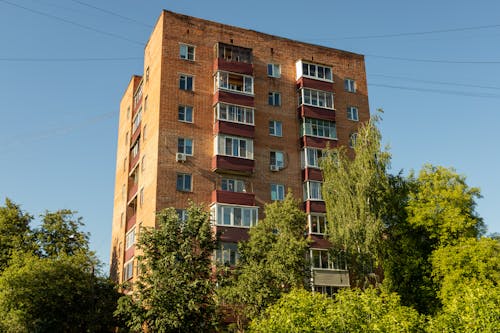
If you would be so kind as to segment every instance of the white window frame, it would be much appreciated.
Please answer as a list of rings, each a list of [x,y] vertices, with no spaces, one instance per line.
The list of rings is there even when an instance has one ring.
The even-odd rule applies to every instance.
[[[318,181],[307,181],[303,183],[304,201],[310,200],[317,201],[323,201],[322,194],[322,182]]]
[[[339,271],[339,270],[343,271],[347,270],[347,263],[345,257],[341,257],[341,255],[338,255],[340,259],[338,263],[334,263],[331,256],[330,251],[326,249],[312,248],[310,250],[310,256],[311,268],[315,270],[334,270]],[[315,266],[314,253],[320,253],[322,252],[326,252],[327,256],[327,262],[326,266],[328,267],[323,267],[323,257],[319,255],[319,265],[320,267]]]
[[[245,107],[233,104],[223,103],[217,103],[215,107],[216,114],[217,120],[220,120],[229,122],[245,124],[254,126],[254,108]]]
[[[308,219],[309,233],[311,234],[324,235],[326,234],[326,230],[328,223],[325,214],[310,214],[308,215]],[[316,228],[312,228],[314,223],[316,223]]]
[[[274,166],[280,169],[284,168],[285,164],[285,155],[283,151],[270,151],[270,166]],[[280,159],[279,157],[280,155]]]
[[[130,159],[132,160],[139,154],[140,150],[140,141],[138,138],[134,144],[131,150],[131,154],[130,152],[131,157]]]
[[[305,147],[302,153],[302,166],[304,167],[311,168],[320,168],[320,161],[323,156],[323,152],[322,149],[317,148]]]
[[[281,98],[281,93],[279,92],[269,92],[268,95],[268,105],[275,106],[281,106],[282,101]]]
[[[184,105],[179,105],[178,108],[178,121],[183,122],[189,123],[193,123],[193,108],[192,106]],[[190,116],[191,120],[188,120],[187,114],[190,113]],[[185,119],[181,119],[181,113],[183,114],[183,118]]]
[[[329,82],[333,82],[333,71],[332,67],[318,64],[314,63],[306,62],[299,60],[296,64],[296,80],[303,76],[304,77],[311,78],[317,80]],[[323,75],[320,74],[323,73]]]
[[[187,219],[187,210],[185,209],[175,209],[178,216],[180,222],[185,222]]]
[[[309,136],[329,139],[333,140],[337,140],[336,123],[332,121],[318,119],[312,118],[305,118],[301,125],[302,135],[306,135]],[[327,129],[329,134],[330,135],[324,135]]]
[[[325,91],[312,89],[308,88],[301,88],[299,92],[299,105],[305,105],[332,110],[334,110],[334,96],[332,92]]]
[[[254,81],[252,76],[245,75],[241,74],[237,74],[224,71],[217,71],[214,76],[215,83],[214,86],[216,90],[219,89],[237,93],[241,94],[252,95],[253,97],[254,91]],[[242,85],[240,90],[236,88],[230,84],[230,76],[235,77],[241,77],[241,81]]]
[[[125,250],[126,250],[132,247],[135,243],[135,227],[131,228],[127,233],[126,235],[125,246]]]
[[[220,226],[230,227],[249,228],[258,224],[258,207],[254,206],[229,205],[227,204],[214,204],[211,208],[212,219],[215,225]]]
[[[185,74],[179,74],[179,88],[180,90],[189,91],[194,91],[194,77],[193,75]],[[189,81],[191,81],[191,89],[187,89],[189,88]]]
[[[271,120],[269,122],[269,135],[278,137],[282,137],[283,135],[283,126],[281,121]]]
[[[349,147],[354,148],[356,143],[357,137],[357,133],[355,132],[356,133],[351,133],[349,136]]]
[[[353,79],[348,78],[344,79],[344,89],[345,91],[355,93],[356,91],[356,81]]]
[[[185,44],[181,44],[183,43],[179,44],[179,55],[180,59],[192,61],[195,61],[195,48],[193,45]]]
[[[176,182],[176,190],[182,192],[192,192],[193,184],[193,179],[192,174],[182,173],[177,173]],[[179,177],[182,177],[182,185],[180,188],[179,185]],[[189,187],[190,188],[186,187],[186,181],[187,177],[189,180]]]
[[[217,135],[215,138],[215,151],[216,155],[230,156],[239,158],[252,159],[254,158],[253,149],[253,140],[251,139],[239,137],[224,135]],[[231,142],[231,149],[228,155],[228,151],[227,142],[229,139]],[[245,142],[245,146],[244,155],[242,152],[242,142]],[[237,146],[234,144],[237,143]]]
[[[285,190],[285,185],[283,184],[271,184],[271,200],[274,201],[283,201],[286,195]]]
[[[267,66],[267,74],[269,77],[280,78],[281,76],[281,66],[280,64],[270,63]]]
[[[194,154],[194,144],[193,139],[190,138],[178,137],[177,144],[177,151],[178,153],[182,153],[188,156],[193,156]],[[187,147],[190,147],[190,151],[189,153]],[[181,147],[181,140],[183,144],[182,145],[182,150]],[[190,143],[190,145],[186,144],[189,143]]]
[[[123,271],[123,281],[127,281],[133,278],[134,272],[134,258],[131,259],[125,263],[124,262]]]
[[[221,190],[232,192],[246,193],[246,189],[245,182],[241,180],[228,178],[223,178],[221,182]]]
[[[141,106],[138,111],[134,117],[132,127],[132,133],[135,133],[136,130],[139,126],[141,122],[142,118],[142,112],[143,108]]]
[[[219,242],[215,251],[214,252],[214,258],[216,262],[222,265],[233,266],[237,264],[239,260],[238,246],[237,243],[223,242]]]
[[[347,108],[347,119],[350,120],[355,121],[359,121],[359,117],[358,108],[354,106],[350,106],[348,107]]]

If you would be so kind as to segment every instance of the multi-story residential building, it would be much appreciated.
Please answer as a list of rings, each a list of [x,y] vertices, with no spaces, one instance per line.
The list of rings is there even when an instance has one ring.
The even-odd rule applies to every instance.
[[[249,228],[263,218],[264,203],[283,199],[288,189],[301,200],[308,216],[307,229],[312,242],[310,251],[314,289],[324,292],[350,284],[345,265],[334,265],[326,250],[330,245],[323,237],[326,223],[324,202],[321,195],[322,175],[318,162],[325,147],[350,146],[360,123],[368,120],[369,112],[364,57],[358,54],[301,42],[165,11],[163,11],[145,47],[143,76],[132,76],[120,105],[111,256],[111,274],[120,282],[132,279],[137,274],[135,241],[141,226],[155,226],[155,213],[166,207],[175,207],[182,217],[189,200],[205,204],[212,214],[214,233],[218,236],[219,248],[213,258],[232,265],[238,259],[237,242],[247,238]]]

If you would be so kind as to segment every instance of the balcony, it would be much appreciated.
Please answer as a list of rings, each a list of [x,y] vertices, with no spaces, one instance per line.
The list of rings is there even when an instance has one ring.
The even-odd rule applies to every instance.
[[[304,77],[300,77],[297,81],[297,88],[301,89],[302,88],[308,88],[325,91],[333,92],[333,84],[332,82],[320,81],[313,79]]]
[[[135,246],[131,246],[131,247],[125,250],[124,260],[125,262],[133,258],[135,253]]]
[[[215,56],[214,69],[215,71],[220,70],[248,75],[253,75],[252,53],[252,49],[221,43],[217,43],[215,47]]]
[[[307,201],[304,202],[304,209],[306,212],[307,213],[326,213],[326,206],[324,201],[307,200]]]
[[[213,104],[222,103],[233,104],[240,105],[248,107],[254,107],[254,97],[250,95],[239,94],[224,90],[217,90],[214,94],[213,100]]]
[[[334,110],[330,110],[323,108],[307,105],[300,105],[298,108],[299,114],[301,117],[306,118],[311,118],[327,120],[331,121],[335,121],[335,112]]]
[[[301,146],[304,147],[309,147],[323,149],[328,148],[326,147],[332,148],[337,147],[338,144],[337,139],[330,139],[322,137],[318,137],[306,135],[304,135],[301,139]]]
[[[323,286],[346,287],[350,286],[349,276],[349,272],[346,270],[321,269],[314,268],[312,270],[313,285],[318,286]]]
[[[241,192],[236,192],[220,190],[214,190],[212,193],[212,203],[222,203],[239,205],[248,206],[255,206],[255,194],[251,193]]]
[[[221,133],[225,134],[238,136],[250,138],[254,138],[255,134],[255,127],[251,125],[242,124],[238,123],[222,121],[218,120],[214,125],[214,134],[218,134]]]
[[[249,239],[248,228],[244,228],[226,227],[218,225],[214,227],[215,229],[217,240],[220,242],[234,242],[245,241]]]
[[[323,175],[321,170],[316,168],[310,168],[306,167],[306,168],[302,170],[302,179],[305,181],[311,180],[314,181],[323,181]]]
[[[136,214],[137,213],[133,212],[133,215],[129,217],[128,221],[127,219],[126,230],[129,230],[135,225],[136,221]]]
[[[142,105],[143,87],[143,81],[142,78],[138,84],[136,91],[134,92],[133,101],[133,114],[132,112],[133,116],[141,106]]]
[[[133,182],[129,182],[129,188],[128,197],[128,201],[129,201],[135,196],[136,196],[138,189],[138,184]]]
[[[240,158],[238,157],[219,155],[217,155],[212,158],[212,170],[214,171],[245,175],[251,175],[254,171],[255,161],[251,159]]]

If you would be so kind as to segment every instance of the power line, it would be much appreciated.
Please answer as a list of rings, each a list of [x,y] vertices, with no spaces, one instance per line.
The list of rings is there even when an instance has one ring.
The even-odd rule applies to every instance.
[[[0,62],[58,62],[87,62],[110,61],[123,61],[142,60],[142,57],[125,57],[103,58],[30,58],[8,57],[0,57]]]
[[[91,31],[126,41],[139,45],[143,45],[143,43],[139,42],[117,34],[105,31],[88,26],[57,16],[40,11],[16,4],[6,0],[0,0],[0,2],[34,13],[60,21]]]
[[[369,76],[375,76],[388,78],[404,80],[416,82],[435,84],[451,85],[455,86],[470,87],[476,88],[489,89],[500,90],[500,87],[491,86],[479,85],[470,84],[456,83],[458,82],[439,81],[425,80],[406,77],[381,74],[369,74]]]
[[[500,27],[500,24],[492,24],[490,25],[474,26],[443,29],[425,31],[409,32],[393,33],[389,34],[371,35],[367,35],[342,37],[331,39],[324,39],[316,38],[316,40],[329,41],[345,40],[362,39],[372,39],[391,38],[395,37],[416,36],[422,35],[437,34],[455,32],[468,31],[498,28]]]
[[[150,28],[154,27],[152,25],[141,22],[133,18],[122,15],[109,10],[92,5],[82,1],[74,0],[70,0],[81,5],[97,10],[116,17],[138,24],[146,27]]]
[[[435,63],[458,64],[500,64],[500,61],[471,61],[453,60],[431,59],[408,58],[402,57],[397,57],[380,55],[366,54],[365,55],[365,56],[370,57],[386,59],[404,61],[414,62]]]
[[[463,96],[476,97],[489,98],[500,99],[500,95],[494,94],[487,94],[475,93],[459,91],[449,90],[435,89],[425,88],[421,88],[402,86],[391,85],[374,83],[369,83],[368,86],[372,86],[404,90],[415,91],[435,93],[442,94],[446,94]]]

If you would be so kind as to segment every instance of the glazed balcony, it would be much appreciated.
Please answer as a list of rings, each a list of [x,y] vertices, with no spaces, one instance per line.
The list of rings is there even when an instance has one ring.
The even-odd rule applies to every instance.
[[[346,287],[350,286],[349,276],[349,272],[346,270],[322,269],[312,268],[312,277],[314,286],[323,286]]]
[[[315,148],[324,149],[328,147],[331,148],[337,147],[338,143],[337,139],[332,139],[328,138],[305,135],[301,137],[301,143],[300,141],[302,147],[311,147]]]
[[[239,205],[248,206],[255,206],[255,194],[251,193],[242,192],[238,192],[219,190],[214,190],[212,193],[212,203],[222,203]]]
[[[323,108],[307,105],[301,104],[303,105],[299,105],[298,110],[299,116],[303,118],[311,118],[327,120],[331,121],[335,121],[335,112],[334,110],[330,110]]]
[[[315,80],[315,79],[304,77],[300,77],[297,81],[297,86],[299,89],[303,88],[307,88],[325,91],[333,92],[333,83],[331,82]]]
[[[213,171],[245,175],[249,175],[254,172],[255,162],[253,159],[248,159],[230,156],[221,155],[217,155],[212,158],[212,169]]]
[[[326,206],[324,201],[310,200],[308,200],[304,202],[304,209],[306,212],[307,213],[326,213]]]
[[[243,124],[239,123],[217,120],[214,125],[214,131],[213,129],[214,134],[219,134],[219,133],[231,135],[244,137],[251,138],[255,138],[255,127],[252,125]]]
[[[217,43],[215,47],[215,53],[214,71],[222,70],[230,72],[243,74],[253,76],[253,64],[252,49],[221,43]]]
[[[323,181],[323,175],[321,170],[317,168],[306,167],[306,168],[302,170],[302,179],[305,181],[311,180],[314,181]]]

